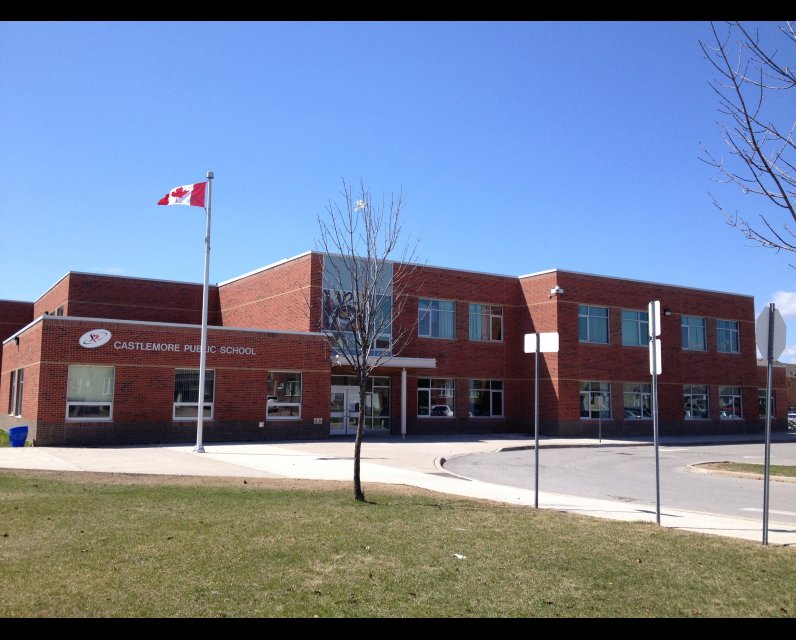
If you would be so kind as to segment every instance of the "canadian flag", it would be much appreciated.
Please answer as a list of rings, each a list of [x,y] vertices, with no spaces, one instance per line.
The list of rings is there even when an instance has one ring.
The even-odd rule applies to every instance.
[[[158,201],[157,205],[181,205],[205,207],[205,200],[206,182],[202,182],[196,184],[179,186],[173,189],[166,195]]]

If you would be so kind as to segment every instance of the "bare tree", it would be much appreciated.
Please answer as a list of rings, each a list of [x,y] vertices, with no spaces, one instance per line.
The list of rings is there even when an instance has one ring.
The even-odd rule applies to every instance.
[[[703,160],[720,172],[719,182],[736,184],[744,194],[762,195],[776,212],[780,208],[786,219],[782,222],[761,213],[759,223],[754,223],[749,216],[727,211],[712,195],[714,204],[724,214],[726,222],[758,246],[796,252],[796,145],[793,140],[796,123],[796,90],[796,71],[793,65],[796,48],[796,34],[790,21],[783,24],[774,35],[788,45],[785,55],[790,57],[790,66],[777,59],[777,42],[772,36],[764,44],[757,30],[753,32],[740,22],[728,22],[722,29],[711,23],[713,44],[700,41],[700,47],[718,74],[718,79],[709,83],[719,98],[718,110],[724,120],[718,123],[732,161],[728,163],[703,148]]]
[[[414,277],[417,241],[413,245],[408,242],[399,248],[403,194],[393,195],[387,204],[384,199],[374,203],[370,192],[361,181],[357,195],[343,180],[343,205],[329,203],[326,209],[327,219],[318,218],[320,236],[315,247],[323,253],[323,306],[322,331],[327,335],[334,357],[351,368],[359,388],[359,407],[354,452],[354,498],[359,501],[365,500],[360,477],[361,446],[365,423],[365,411],[369,380],[374,369],[400,353],[416,323],[399,325],[395,320],[400,317],[409,296],[416,291],[417,281]],[[400,260],[395,262],[393,256],[401,250]]]

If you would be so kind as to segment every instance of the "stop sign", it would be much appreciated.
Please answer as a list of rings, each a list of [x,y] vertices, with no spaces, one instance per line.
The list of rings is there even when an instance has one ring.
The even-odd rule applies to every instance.
[[[776,361],[783,352],[786,345],[786,326],[783,318],[780,312],[771,305],[764,308],[758,316],[755,324],[756,330],[756,344],[763,358],[769,358],[769,336],[771,317],[773,312],[773,338],[770,357]]]

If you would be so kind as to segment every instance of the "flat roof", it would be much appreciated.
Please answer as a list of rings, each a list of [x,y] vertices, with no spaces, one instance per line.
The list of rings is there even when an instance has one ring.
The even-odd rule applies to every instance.
[[[548,270],[526,274],[519,277],[520,279],[553,273],[562,273],[592,277],[629,282],[635,282],[640,284],[653,285],[713,293],[743,297],[755,298],[753,295],[707,289],[684,285],[680,285],[635,279],[630,278],[597,274],[560,269],[550,269]]]
[[[390,260],[395,264],[405,264],[420,267],[424,267],[461,273],[470,273],[478,275],[485,275],[513,279],[520,279],[553,273],[562,273],[615,280],[683,289],[743,297],[755,298],[751,295],[725,291],[713,290],[685,285],[681,285],[613,276],[555,268],[540,271],[517,276],[497,273],[447,267],[416,262],[403,263],[396,260]],[[286,258],[220,283],[219,286],[269,269],[313,253],[318,254],[324,254],[325,252],[314,250],[310,250],[292,257]]]
[[[389,260],[394,264],[405,264],[418,267],[422,267],[461,273],[467,273],[513,279],[521,279],[555,273],[562,273],[653,285],[743,297],[754,298],[753,295],[726,291],[714,290],[691,286],[635,279],[617,276],[613,276],[555,268],[519,275],[512,275],[442,266],[416,262],[403,262],[396,260]],[[179,284],[187,284],[201,286],[203,283],[121,275],[68,271],[35,300],[37,301],[42,298],[60,282],[70,274],[79,275],[130,279]],[[313,254],[325,255],[324,251],[310,250],[302,253],[273,262],[240,275],[208,286],[219,287],[298,259]]]

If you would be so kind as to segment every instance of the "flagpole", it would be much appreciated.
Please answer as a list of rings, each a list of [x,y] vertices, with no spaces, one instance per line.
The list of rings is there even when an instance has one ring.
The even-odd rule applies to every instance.
[[[200,364],[198,397],[197,440],[194,451],[200,453],[205,452],[202,437],[204,413],[204,401],[206,370],[207,331],[209,272],[211,214],[211,199],[213,172],[207,171],[207,190],[206,226],[205,245],[203,295],[202,318],[201,333]]]

